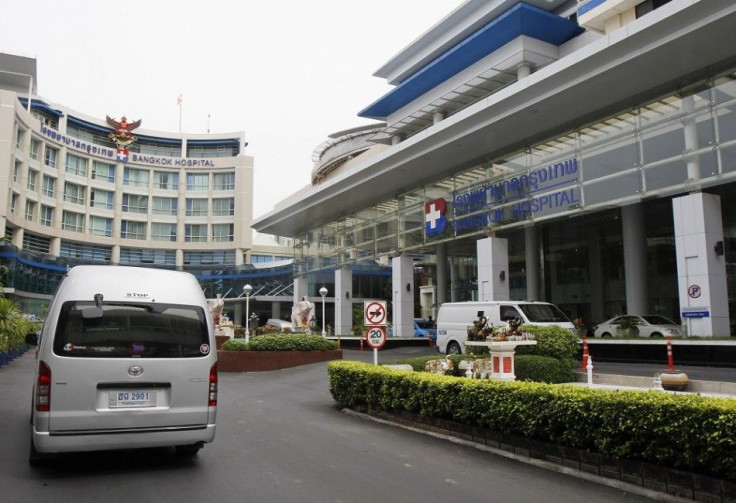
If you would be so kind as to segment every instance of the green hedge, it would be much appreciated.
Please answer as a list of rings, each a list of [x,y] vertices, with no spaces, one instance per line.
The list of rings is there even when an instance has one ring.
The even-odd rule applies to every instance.
[[[231,339],[223,344],[222,349],[228,351],[316,351],[335,350],[338,348],[336,342],[324,338],[316,335],[292,334],[268,334],[250,338],[247,344],[241,339]]]
[[[536,346],[520,346],[516,348],[516,355],[528,354],[552,357],[566,364],[570,369],[574,368],[577,355],[579,351],[579,339],[577,335],[569,330],[556,326],[521,325],[520,330],[533,334],[537,342]]]
[[[611,457],[642,460],[656,464],[712,474],[736,481],[736,400],[658,392],[614,391],[537,383],[466,379],[419,372],[405,372],[358,362],[334,361],[328,364],[329,389],[339,407],[355,408],[365,406],[387,411],[406,410],[428,417],[449,419],[498,431],[556,443],[565,446],[594,451]]]

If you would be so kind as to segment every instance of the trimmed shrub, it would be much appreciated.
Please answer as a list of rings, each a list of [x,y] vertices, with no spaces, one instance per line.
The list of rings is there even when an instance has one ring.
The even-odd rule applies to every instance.
[[[536,355],[517,355],[515,358],[515,373],[517,381],[529,381],[547,383],[561,383],[572,382],[575,380],[573,370],[565,363],[552,357]]]
[[[519,346],[516,351],[516,355],[530,354],[551,357],[561,361],[570,369],[574,368],[577,354],[579,350],[579,340],[576,334],[566,329],[556,326],[522,325],[519,330],[533,334],[538,344],[534,346]]]
[[[247,344],[242,340],[231,339],[223,344],[222,350],[229,351],[324,351],[337,349],[337,343],[319,336],[314,335],[292,334],[268,334],[251,338]]]
[[[556,443],[563,446],[594,451],[610,457],[647,461],[656,464],[714,475],[736,481],[736,400],[657,392],[615,391],[527,382],[509,382],[493,380],[462,379],[419,372],[409,373],[359,362],[334,361],[328,364],[329,389],[339,407],[356,408],[367,407],[392,412],[406,410],[427,417],[448,419],[497,431]]]

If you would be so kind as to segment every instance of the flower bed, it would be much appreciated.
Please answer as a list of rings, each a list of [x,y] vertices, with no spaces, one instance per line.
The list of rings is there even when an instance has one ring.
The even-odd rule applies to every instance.
[[[249,372],[275,370],[326,361],[342,359],[342,350],[312,351],[227,351],[219,350],[218,355],[218,372]]]

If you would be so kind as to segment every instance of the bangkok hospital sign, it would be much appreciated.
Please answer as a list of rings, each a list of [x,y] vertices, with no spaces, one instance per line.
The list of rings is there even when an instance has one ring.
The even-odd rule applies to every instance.
[[[452,206],[453,226],[455,234],[461,234],[536,216],[551,214],[566,210],[571,206],[581,204],[579,189],[577,185],[579,173],[577,159],[573,158],[545,167],[533,169],[522,175],[460,191],[452,191]]]

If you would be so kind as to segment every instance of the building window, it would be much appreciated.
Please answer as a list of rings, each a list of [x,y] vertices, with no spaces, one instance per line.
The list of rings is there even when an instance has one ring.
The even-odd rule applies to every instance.
[[[50,176],[44,175],[42,182],[42,194],[48,197],[53,198],[55,193],[55,185],[56,179]]]
[[[213,199],[213,216],[234,216],[234,198],[223,198],[219,199]]]
[[[26,232],[24,232],[23,239],[23,249],[35,252],[40,253],[48,254],[50,250],[50,240],[51,239],[36,235]]]
[[[40,141],[34,138],[31,138],[30,146],[29,155],[31,159],[38,160],[39,158],[39,154],[41,143]]]
[[[40,212],[40,223],[45,226],[52,227],[53,221],[53,208],[42,204]]]
[[[123,213],[124,212],[143,214],[147,214],[148,210],[148,195],[123,194],[122,209]]]
[[[142,187],[148,187],[149,176],[149,172],[147,170],[143,170],[125,167],[124,172],[124,185]]]
[[[214,174],[214,190],[234,190],[235,186],[235,173],[222,173]]]
[[[234,224],[212,224],[212,234],[213,232],[212,241],[215,242],[230,242],[234,241]]]
[[[141,222],[122,220],[121,225],[121,238],[130,239],[146,239],[147,223],[145,222]]]
[[[91,176],[92,179],[113,183],[115,182],[115,166],[97,161],[94,161],[93,164]]]
[[[89,234],[97,236],[111,237],[112,233],[112,224],[113,222],[111,218],[107,218],[95,216],[90,216],[89,221]]]
[[[36,191],[36,187],[37,179],[38,172],[32,169],[28,169],[28,175],[27,186],[28,190],[34,192]]]
[[[185,224],[185,242],[207,242],[207,224]]]
[[[67,173],[83,177],[86,177],[87,173],[87,159],[82,158],[72,154],[67,154],[66,159],[66,165],[65,169]]]
[[[131,265],[142,264],[175,265],[176,261],[176,252],[173,250],[161,250],[141,249],[121,248],[120,253],[120,264],[126,264]]]
[[[184,251],[183,258],[184,265],[206,265],[215,264],[219,266],[222,265],[235,265],[235,253],[233,249],[229,251]]]
[[[16,151],[20,151],[22,146],[22,143],[25,131],[18,125],[16,125],[15,146]]]
[[[186,216],[208,216],[208,199],[192,199],[186,198]]]
[[[22,169],[22,162],[16,159],[14,164],[13,175],[13,182],[17,183],[19,178],[21,169]]]
[[[153,174],[153,189],[174,190],[178,190],[178,173],[155,171]]]
[[[25,211],[25,219],[29,221],[34,221],[35,214],[36,210],[36,202],[30,200],[26,200]]]
[[[112,248],[96,245],[83,244],[66,241],[62,241],[60,247],[60,256],[63,257],[77,258],[89,260],[102,261],[111,261]]]
[[[176,224],[172,223],[151,223],[151,239],[155,241],[165,241],[176,242]]]
[[[44,161],[45,165],[51,168],[56,168],[57,166],[58,150],[47,145],[45,149],[45,154]]]
[[[187,174],[187,190],[192,190],[205,191],[209,189],[209,174]]]
[[[85,205],[85,187],[80,185],[75,184],[70,182],[65,182],[64,193],[64,200],[75,204]]]
[[[75,213],[70,211],[63,211],[62,218],[62,230],[66,230],[80,233],[84,232],[84,214]]]
[[[177,215],[177,199],[175,198],[158,197],[154,196],[152,200],[152,213],[155,215],[166,215],[173,216]]]
[[[11,213],[15,213],[19,196],[18,194],[14,193],[12,193],[11,198],[11,202],[10,211]]]
[[[109,191],[98,189],[92,188],[90,196],[90,206],[92,207],[105,209],[112,210],[114,202],[114,193]]]

